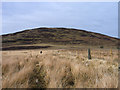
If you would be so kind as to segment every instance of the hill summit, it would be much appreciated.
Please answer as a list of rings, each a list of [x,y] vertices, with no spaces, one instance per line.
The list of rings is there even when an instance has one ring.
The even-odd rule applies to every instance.
[[[43,27],[45,28],[38,28],[27,30],[22,31],[14,33],[2,35],[2,42],[3,48],[8,47],[20,45],[25,45],[46,44],[63,45],[78,45],[89,46],[87,45],[96,46],[116,46],[118,45],[118,41],[119,39],[108,36],[102,34],[91,32],[86,31],[84,30],[68,28],[49,28]]]

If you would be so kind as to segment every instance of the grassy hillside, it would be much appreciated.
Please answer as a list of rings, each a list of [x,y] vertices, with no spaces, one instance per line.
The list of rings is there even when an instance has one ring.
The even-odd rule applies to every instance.
[[[84,30],[80,30],[68,28],[34,28],[36,29],[26,30],[10,34],[2,35],[2,40],[3,48],[10,46],[19,45],[26,45],[45,44],[62,45],[81,45],[85,46],[86,44],[86,46],[90,45],[95,46],[117,46],[118,44],[118,39],[104,35],[96,33],[90,32]]]
[[[118,86],[118,63],[119,59],[118,57],[119,53],[117,49],[115,49],[118,45],[118,41],[119,39],[111,37],[96,33],[86,31],[82,30],[63,28],[37,28],[35,29],[22,31],[11,34],[2,35],[3,39],[2,41],[3,47],[2,49],[8,51],[0,51],[2,56],[2,62],[0,62],[0,67],[2,64],[2,72],[0,72],[2,75],[2,88],[117,88]],[[88,48],[90,48],[90,53],[91,55],[88,54]],[[88,56],[91,56],[91,59],[88,59]]]

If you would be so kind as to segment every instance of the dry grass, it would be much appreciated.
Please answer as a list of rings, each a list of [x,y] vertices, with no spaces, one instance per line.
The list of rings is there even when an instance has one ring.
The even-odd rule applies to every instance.
[[[2,69],[1,71],[2,67],[0,67],[1,68],[0,71],[0,89],[2,89]]]
[[[87,57],[87,50],[43,50],[42,54],[39,53],[40,50],[12,51],[3,51],[2,53],[3,57],[2,72],[2,87],[5,88],[32,88],[117,88],[118,84],[118,67],[117,58],[118,54],[117,50],[112,50],[112,54],[109,50],[100,49],[102,50],[97,49],[99,50],[92,50],[92,60],[88,60]]]

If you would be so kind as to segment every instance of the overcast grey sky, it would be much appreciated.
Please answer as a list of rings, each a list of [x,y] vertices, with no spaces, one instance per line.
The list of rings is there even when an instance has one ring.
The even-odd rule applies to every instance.
[[[2,34],[11,33],[28,29],[39,27],[63,27],[72,28],[83,29],[89,31],[100,33],[115,37],[118,37],[118,3],[116,2],[55,2],[35,2],[37,3],[31,2],[3,2],[2,5]]]

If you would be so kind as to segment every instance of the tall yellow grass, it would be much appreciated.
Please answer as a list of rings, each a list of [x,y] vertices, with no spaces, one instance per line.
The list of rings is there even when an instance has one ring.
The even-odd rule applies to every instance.
[[[2,87],[5,88],[117,88],[118,84],[118,65],[117,58],[118,54],[116,50],[113,50],[112,57],[109,50],[92,50],[91,54],[93,59],[89,60],[87,58],[87,50],[43,50],[42,54],[39,53],[39,50],[27,50],[25,51],[3,51],[3,55],[2,74]]]

